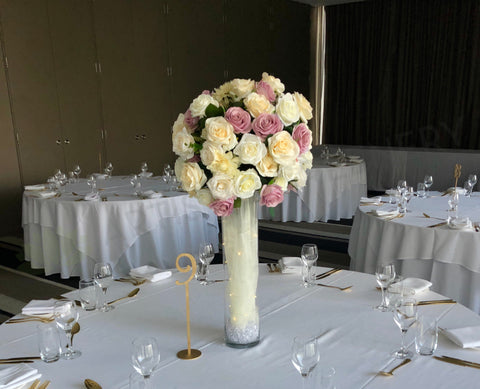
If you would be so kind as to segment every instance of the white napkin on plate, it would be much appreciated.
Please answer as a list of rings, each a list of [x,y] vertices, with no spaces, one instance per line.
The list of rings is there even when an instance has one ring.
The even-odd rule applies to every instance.
[[[37,184],[35,185],[26,185],[24,188],[24,189],[29,191],[38,190],[46,190],[50,187],[46,184]]]
[[[163,197],[163,194],[159,192],[156,192],[152,190],[148,190],[141,193],[141,197],[151,199]]]
[[[107,174],[101,173],[93,173],[95,174],[91,174],[98,180],[99,178],[100,180],[105,179],[107,178]]]
[[[388,205],[383,207],[382,207],[372,210],[372,213],[377,216],[382,217],[394,216],[398,215],[398,210],[395,204],[393,207],[392,205]]]
[[[43,315],[41,314],[49,315],[53,315],[55,302],[58,300],[52,299],[47,300],[32,300],[26,305],[22,309],[22,314],[27,315]]]
[[[28,194],[33,197],[44,198],[48,198],[53,197],[57,195],[57,192],[53,191],[42,191],[38,190],[36,191],[32,191],[32,192]]]
[[[23,364],[7,365],[4,367],[0,368],[0,389],[11,389],[18,388],[25,384],[32,382],[37,379],[41,377],[41,374],[38,374],[38,370],[31,367],[27,365],[22,363]]]
[[[384,192],[389,196],[396,196],[398,192],[397,189],[393,189],[394,188],[390,189],[388,189]]]
[[[407,288],[413,291],[413,294],[418,294],[429,289],[432,285],[430,281],[418,278],[407,278],[403,280],[392,285],[397,285],[402,287]]]
[[[472,228],[472,224],[471,220],[467,217],[463,218],[450,218],[448,224],[449,228],[457,230],[470,229]]]
[[[366,197],[361,197],[360,202],[362,204],[373,204],[380,205],[381,203],[381,197],[377,197],[379,196],[370,198]]]
[[[301,273],[303,268],[303,263],[300,257],[284,257],[278,260],[279,264],[279,265],[282,270],[282,273],[288,274],[291,273]]]
[[[442,329],[442,331],[448,338],[459,346],[463,348],[473,348],[480,347],[480,326],[471,326],[469,327],[465,327],[449,329]]]
[[[91,193],[87,193],[84,197],[84,200],[87,201],[92,201],[99,200],[100,197],[98,193],[90,192]]]
[[[151,282],[155,282],[166,279],[172,276],[172,271],[163,271],[155,267],[146,265],[140,267],[136,268],[130,270],[130,276],[138,278],[146,279]]]
[[[148,178],[153,176],[153,172],[142,172],[138,174],[139,177]]]

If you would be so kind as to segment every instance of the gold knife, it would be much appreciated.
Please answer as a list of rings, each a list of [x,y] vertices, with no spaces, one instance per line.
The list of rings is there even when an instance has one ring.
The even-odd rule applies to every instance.
[[[445,225],[448,223],[446,222],[442,222],[440,223],[428,226],[427,228],[433,228]]]
[[[1,362],[15,361],[22,360],[39,360],[42,358],[38,356],[34,356],[32,357],[18,357],[4,358],[0,359]]]
[[[48,379],[47,381],[46,381],[37,388],[39,389],[45,389],[49,386],[50,382]]]
[[[10,361],[0,361],[0,364],[9,364],[26,363],[32,363],[35,361],[31,360],[22,360],[18,359],[20,360]]]
[[[457,365],[467,367],[471,367],[475,368],[480,369],[480,364],[479,364],[472,362],[464,361],[454,358],[444,356],[440,357],[436,356],[433,356],[433,358],[437,359],[437,360]]]
[[[447,359],[458,362],[463,363],[470,365],[472,365],[472,367],[480,368],[480,363],[464,360],[456,358],[443,355],[442,354],[442,358]]]
[[[338,272],[342,270],[341,268],[334,268],[324,273],[317,275],[316,278],[318,280],[325,278]]]
[[[452,304],[456,303],[456,301],[452,299],[444,299],[442,300],[429,300],[421,301],[417,302],[417,305],[425,305],[442,304]]]

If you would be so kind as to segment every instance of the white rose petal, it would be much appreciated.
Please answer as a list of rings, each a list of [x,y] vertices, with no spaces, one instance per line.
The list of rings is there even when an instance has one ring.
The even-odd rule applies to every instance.
[[[181,175],[184,165],[185,161],[181,158],[177,158],[177,159],[175,162],[174,169],[176,178],[177,177],[181,177]]]
[[[240,141],[233,151],[237,155],[239,156],[241,162],[245,164],[249,164],[256,165],[267,153],[267,149],[265,145],[260,138],[253,134],[248,133],[243,135]]]
[[[207,180],[206,176],[204,172],[197,163],[185,162],[180,176],[180,180],[182,184],[183,189],[188,192],[191,192],[200,190]]]
[[[280,94],[284,92],[285,88],[284,84],[280,81],[280,79],[274,77],[265,72],[262,75],[262,81],[266,82],[267,83],[271,86],[275,93]]]
[[[268,150],[274,161],[281,165],[286,165],[294,163],[299,155],[300,149],[297,142],[295,141],[287,131],[281,131],[268,138]]]
[[[174,152],[185,160],[192,158],[194,155],[194,151],[192,146],[195,142],[192,136],[184,126],[182,129],[177,131],[176,133],[172,133],[172,142],[173,146],[172,148]]]
[[[266,177],[276,177],[278,174],[278,169],[279,165],[277,164],[269,153],[267,153],[262,159],[261,161],[256,164],[256,167],[261,176]]]
[[[255,84],[254,80],[246,79],[233,79],[229,85],[230,89],[230,94],[234,101],[239,101],[243,99],[247,96],[254,90]]]
[[[209,189],[205,188],[203,188],[196,192],[195,196],[198,200],[200,204],[207,206],[212,202],[214,201],[214,199]]]
[[[191,112],[192,116],[203,117],[205,116],[205,111],[207,107],[211,104],[216,105],[214,106],[219,107],[219,102],[212,97],[212,96],[206,94],[202,94],[200,95],[194,99],[189,108]]]
[[[223,117],[213,117],[207,119],[205,123],[205,127],[202,132],[202,137],[208,141],[221,146],[224,151],[228,151],[233,149],[238,143],[237,139],[235,135],[233,126]]]
[[[312,112],[312,108],[308,100],[301,94],[297,92],[293,93],[293,97],[299,109],[300,115],[300,119],[305,123],[313,117]]]
[[[224,200],[228,199],[232,197],[234,192],[233,186],[234,184],[233,180],[231,176],[226,174],[215,174],[207,183],[207,187],[209,188],[212,195],[214,199],[219,199]]]
[[[299,156],[298,161],[303,169],[312,169],[313,161],[313,156],[311,152],[309,151],[308,151]]]
[[[243,199],[252,197],[255,191],[261,188],[261,183],[260,178],[257,173],[254,169],[248,169],[247,171],[243,171],[235,178],[234,183],[234,194],[238,197]]]
[[[215,162],[219,160],[220,156],[224,154],[224,152],[221,147],[217,144],[213,143],[209,141],[207,141],[203,143],[202,149],[200,152],[200,157],[203,164],[208,167],[210,165]]]
[[[291,182],[292,185],[298,189],[299,189],[303,188],[306,184],[307,179],[307,175],[305,171],[301,169],[299,169],[297,179]]]
[[[280,97],[276,106],[275,111],[285,126],[288,126],[299,121],[300,117],[300,111],[298,106],[293,97],[290,93],[288,93]]]
[[[257,92],[251,92],[244,100],[244,104],[248,111],[254,118],[258,117],[261,113],[268,113],[270,114],[274,112],[274,107],[265,96],[255,93]]]
[[[184,114],[182,113],[180,113],[177,118],[173,125],[172,131],[174,134],[180,131],[184,128],[185,128],[184,119]]]
[[[225,153],[217,153],[215,157],[215,161],[209,165],[208,164],[208,169],[214,174],[227,174],[233,177],[237,175],[238,171],[237,167],[241,164],[239,158],[234,156],[232,152]]]
[[[294,163],[280,167],[279,172],[279,176],[284,178],[285,180],[289,182],[295,180],[297,180],[299,176],[299,172],[302,170],[298,162]]]

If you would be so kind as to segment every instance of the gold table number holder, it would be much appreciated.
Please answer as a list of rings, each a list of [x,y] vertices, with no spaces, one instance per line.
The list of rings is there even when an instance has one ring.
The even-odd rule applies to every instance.
[[[176,262],[176,268],[182,273],[186,273],[192,270],[190,275],[188,279],[184,282],[176,281],[176,285],[185,285],[186,303],[186,309],[187,331],[187,349],[182,350],[177,353],[177,358],[185,360],[191,360],[199,358],[202,354],[200,350],[195,349],[191,349],[190,322],[190,315],[189,292],[189,284],[192,279],[196,273],[196,262],[194,258],[191,254],[183,253],[177,257]],[[179,266],[179,261],[183,257],[188,257],[191,263],[192,264],[185,267]]]

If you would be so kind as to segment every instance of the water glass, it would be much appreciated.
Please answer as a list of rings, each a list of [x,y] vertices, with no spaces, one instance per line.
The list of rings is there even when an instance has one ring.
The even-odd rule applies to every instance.
[[[145,389],[147,388],[145,378],[144,380],[143,376],[136,372],[133,372],[129,377],[129,389]]]
[[[457,191],[455,189],[450,195],[448,200],[449,210],[451,212],[457,212],[458,208],[459,200],[459,195]]]
[[[335,375],[336,371],[333,367],[328,367],[324,366],[320,368],[320,373],[319,371],[320,377],[320,389],[335,389],[334,382]]]
[[[94,267],[94,279],[98,286],[102,289],[103,293],[103,304],[100,310],[104,312],[107,312],[115,308],[113,306],[108,304],[106,298],[107,293],[107,289],[113,281],[113,275],[111,265],[107,263],[96,263]]]
[[[201,243],[199,249],[199,261],[200,261],[197,280],[201,281],[201,283],[205,285],[209,283],[207,277],[208,279],[208,267],[215,255],[213,245],[210,243]]]
[[[155,338],[149,337],[144,338],[139,338],[135,339],[132,343],[132,349],[131,358],[132,364],[136,371],[143,376],[144,380],[148,380],[160,361],[160,352]]]
[[[314,285],[312,271],[311,272],[312,267],[318,259],[318,250],[316,244],[303,244],[301,252],[301,259],[304,265],[303,279],[303,283],[304,287],[309,287]]]
[[[415,332],[415,346],[416,352],[420,355],[427,356],[433,354],[437,347],[438,335],[438,327],[437,318],[425,315],[421,315],[417,320]]]
[[[385,291],[388,286],[391,285],[394,280],[396,275],[395,270],[394,264],[389,263],[387,264],[378,264],[376,268],[375,277],[376,275],[376,280],[380,287],[382,292],[382,300],[381,304],[374,308],[383,312],[390,310],[386,300],[386,296]]]
[[[417,304],[416,300],[409,298],[404,298],[397,303],[393,311],[393,317],[394,321],[397,325],[401,331],[402,338],[401,347],[399,350],[394,353],[394,356],[399,359],[404,359],[412,357],[412,352],[407,349],[405,343],[405,336],[409,328],[416,322],[417,316]]]
[[[40,356],[43,361],[48,363],[57,361],[60,357],[60,352],[61,348],[60,339],[58,331],[57,326],[49,323],[50,324],[41,324],[37,325],[38,345]]]
[[[314,337],[306,337],[300,336],[293,339],[291,359],[293,365],[301,375],[303,378],[303,386],[305,388],[311,372],[315,369],[320,359],[318,339]]]
[[[91,311],[96,309],[97,302],[99,289],[97,284],[94,279],[85,279],[79,281],[79,296],[82,308],[87,311]]]
[[[417,186],[417,196],[420,198],[425,198],[426,196],[426,188],[424,183],[418,183]]]
[[[466,197],[470,197],[473,189],[474,184],[470,180],[466,180],[464,184],[465,194]]]
[[[427,175],[424,176],[424,184],[427,190],[427,198],[428,196],[428,192],[430,187],[432,186],[433,182],[433,178],[432,176],[427,174]]]

